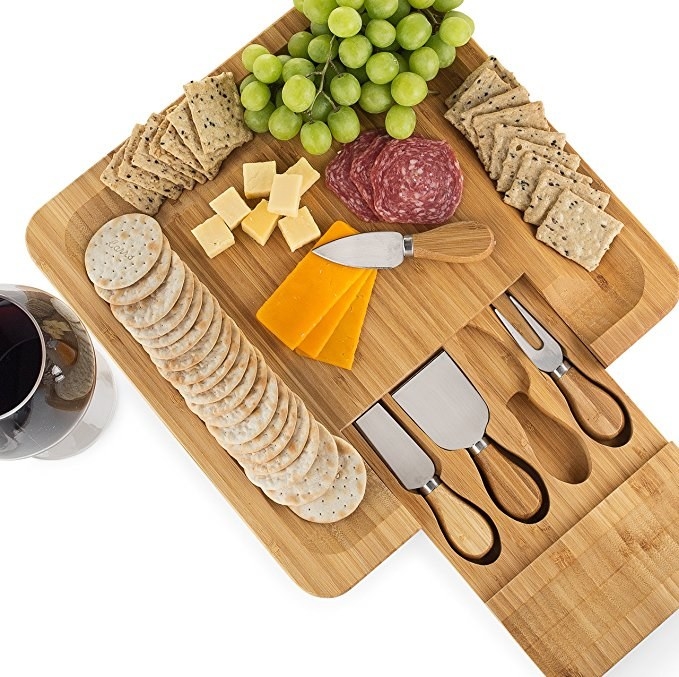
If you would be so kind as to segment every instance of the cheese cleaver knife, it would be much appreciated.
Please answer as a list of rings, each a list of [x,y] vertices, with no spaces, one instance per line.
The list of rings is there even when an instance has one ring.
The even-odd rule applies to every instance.
[[[489,516],[481,509],[452,491],[437,475],[433,461],[382,405],[378,402],[355,422],[356,427],[384,461],[404,487],[411,492],[419,492],[429,504],[443,534],[452,549],[469,561],[486,564],[496,560],[501,550],[497,530]]]
[[[426,259],[452,263],[476,263],[490,256],[495,246],[495,236],[486,225],[471,221],[450,224],[422,233],[405,236],[397,232],[377,232],[363,233],[338,239],[314,249],[313,253],[329,261],[354,268],[382,269],[398,267],[406,258]]]
[[[546,487],[536,470],[521,458],[502,447],[485,434],[490,418],[488,406],[480,394],[454,361],[446,352],[442,352],[393,393],[393,398],[414,421],[437,445],[446,450],[466,449],[474,461],[486,489],[498,508],[517,521],[532,523],[541,519],[548,507],[549,502]]]

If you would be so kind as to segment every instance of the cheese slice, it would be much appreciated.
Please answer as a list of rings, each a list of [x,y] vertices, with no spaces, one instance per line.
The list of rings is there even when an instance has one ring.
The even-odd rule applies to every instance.
[[[198,226],[191,231],[207,254],[212,259],[233,245],[235,241],[233,234],[224,221],[219,215],[214,215]]]
[[[272,213],[284,216],[297,217],[298,215],[303,179],[300,175],[292,174],[279,174],[274,177],[269,198],[269,204],[268,208]]]
[[[251,211],[248,206],[235,188],[231,187],[210,202],[210,206],[224,221],[230,229],[236,228],[241,222]]]
[[[288,347],[293,350],[299,346],[330,310],[365,271],[359,269],[346,267],[325,260],[310,252],[303,259],[259,310],[257,314],[258,321],[276,336]],[[332,225],[319,241],[319,245],[343,237],[357,233],[357,231],[345,223],[339,221]]]
[[[314,359],[349,370],[353,368],[355,358],[373,289],[377,276],[377,270],[369,271],[369,275],[351,306],[338,325],[335,331],[321,351]]]
[[[285,217],[280,220],[278,225],[291,251],[292,252],[318,239],[321,234],[319,229],[307,206],[300,209],[297,217]]]
[[[264,247],[275,229],[278,222],[278,216],[269,212],[267,199],[263,199],[251,213],[243,219],[241,226],[243,231],[261,245]]]
[[[247,199],[265,198],[269,197],[273,181],[276,174],[276,161],[266,161],[268,162],[248,163],[243,163],[244,193]]]
[[[299,354],[309,357],[316,358],[323,349],[358,295],[372,271],[366,269],[356,281],[321,320],[296,350]]]
[[[285,173],[288,174],[296,174],[302,176],[303,180],[301,190],[301,195],[303,195],[320,179],[320,173],[310,164],[306,158],[301,158],[297,163],[289,168]]]

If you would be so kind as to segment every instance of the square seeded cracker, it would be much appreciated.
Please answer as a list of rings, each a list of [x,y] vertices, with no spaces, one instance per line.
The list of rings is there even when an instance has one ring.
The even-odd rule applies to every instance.
[[[203,151],[208,155],[212,155],[224,149],[232,150],[252,139],[252,133],[244,123],[244,112],[233,73],[222,73],[184,86],[185,93],[198,134]]]
[[[492,180],[497,180],[502,170],[502,164],[507,155],[510,143],[515,139],[521,139],[552,148],[563,150],[566,144],[566,134],[527,127],[520,127],[504,124],[496,124],[493,130],[493,142],[490,163],[486,168]]]
[[[169,165],[177,171],[190,177],[195,182],[203,184],[208,180],[205,172],[201,169],[197,169],[200,165],[193,155],[188,151],[188,157],[192,158],[192,162],[186,162],[181,158],[170,153],[161,145],[161,141],[167,129],[171,126],[167,117],[158,116],[160,119],[157,124],[149,145],[149,150],[152,156]]]
[[[564,190],[538,230],[536,235],[537,239],[551,247],[564,256],[572,260],[591,272],[596,269],[615,238],[623,228],[623,224],[602,210],[579,197],[570,190]]]
[[[484,69],[470,87],[444,116],[454,125],[455,125],[461,113],[471,109],[498,95],[508,91],[513,88],[501,79],[494,70],[488,69]]]
[[[575,171],[580,166],[580,157],[574,154],[570,154],[562,150],[520,139],[514,138],[509,145],[507,155],[503,163],[501,173],[497,183],[497,190],[504,193],[511,188],[521,163],[526,154],[531,153],[544,157]]]
[[[502,65],[496,57],[491,56],[469,75],[464,81],[445,101],[446,106],[449,108],[453,107],[465,92],[471,87],[474,82],[484,70],[489,69],[495,71],[499,77],[513,88],[521,86],[515,76]]]
[[[549,130],[549,124],[546,119],[542,102],[532,102],[515,108],[511,108],[492,113],[481,114],[474,118],[472,124],[478,139],[478,154],[484,165],[488,166],[490,160],[494,138],[493,133],[496,124],[506,124],[512,126],[545,130]]]
[[[132,182],[139,186],[158,193],[170,199],[176,200],[181,194],[183,190],[182,186],[177,185],[170,181],[144,169],[133,166],[132,159],[144,131],[144,125],[135,125],[131,134],[125,146],[122,162],[118,170],[118,177],[126,181]]]
[[[524,221],[537,226],[543,222],[547,214],[556,203],[562,192],[567,189],[579,197],[589,202],[600,209],[605,210],[610,200],[610,194],[597,190],[586,184],[560,175],[550,170],[544,170],[541,175],[532,197],[530,207],[524,212]]]
[[[183,142],[179,133],[167,118],[159,127],[157,138],[154,138],[154,144],[157,143],[161,149],[174,157],[196,172],[200,173],[206,180],[210,180],[214,179],[220,169],[221,163],[217,163],[208,170],[203,167],[200,162],[187,146]]]
[[[558,174],[588,184],[593,183],[591,178],[576,172],[566,167],[534,153],[529,153],[524,156],[514,182],[505,195],[504,202],[522,211],[528,208],[542,172],[547,169],[551,169]]]
[[[151,216],[155,215],[159,210],[165,199],[162,195],[125,181],[118,176],[118,169],[122,161],[124,152],[124,145],[115,152],[112,159],[102,173],[100,179],[102,183],[139,211]]]

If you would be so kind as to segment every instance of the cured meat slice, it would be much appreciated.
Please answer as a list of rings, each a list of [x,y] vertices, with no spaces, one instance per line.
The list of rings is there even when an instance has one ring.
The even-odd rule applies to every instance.
[[[372,144],[373,140],[382,133],[378,130],[370,130],[362,134],[353,142],[346,145],[328,165],[325,172],[325,179],[327,187],[355,214],[364,221],[369,222],[378,220],[377,215],[371,206],[365,200],[351,179],[351,169],[354,158]]]
[[[372,169],[383,148],[391,138],[385,133],[381,133],[372,139],[370,144],[362,150],[356,152],[351,166],[350,175],[352,181],[367,204],[374,210],[374,197],[371,176]]]
[[[375,211],[384,222],[394,223],[435,225],[450,220],[460,203],[463,191],[463,177],[456,155],[446,142],[426,139],[419,137],[412,137],[405,140],[391,140],[383,148],[371,172]]]

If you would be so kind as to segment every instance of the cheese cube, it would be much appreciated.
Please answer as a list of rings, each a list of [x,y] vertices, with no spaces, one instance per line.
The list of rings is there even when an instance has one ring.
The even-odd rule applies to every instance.
[[[298,216],[301,191],[303,180],[302,176],[293,174],[279,174],[274,178],[269,199],[268,210],[273,213],[283,216],[296,217]]]
[[[297,163],[289,168],[285,173],[290,174],[301,175],[303,179],[301,195],[303,195],[317,182],[320,177],[320,173],[313,168],[306,158],[301,158]]]
[[[242,222],[242,230],[259,244],[264,246],[275,229],[279,216],[268,211],[268,202],[264,198],[257,206]]]
[[[279,227],[291,251],[293,252],[302,247],[319,238],[321,234],[319,229],[308,208],[304,206],[299,212],[298,217],[288,217],[282,218],[279,222]]]
[[[269,196],[274,178],[276,174],[276,161],[267,161],[269,162],[247,163],[243,164],[244,191],[246,199],[265,198]]]
[[[230,229],[234,229],[241,223],[242,219],[250,213],[250,209],[235,188],[232,187],[214,199],[209,203],[211,208],[220,216]]]
[[[232,232],[224,221],[218,214],[211,217],[191,231],[207,254],[212,259],[223,252],[235,243],[235,239]]]

